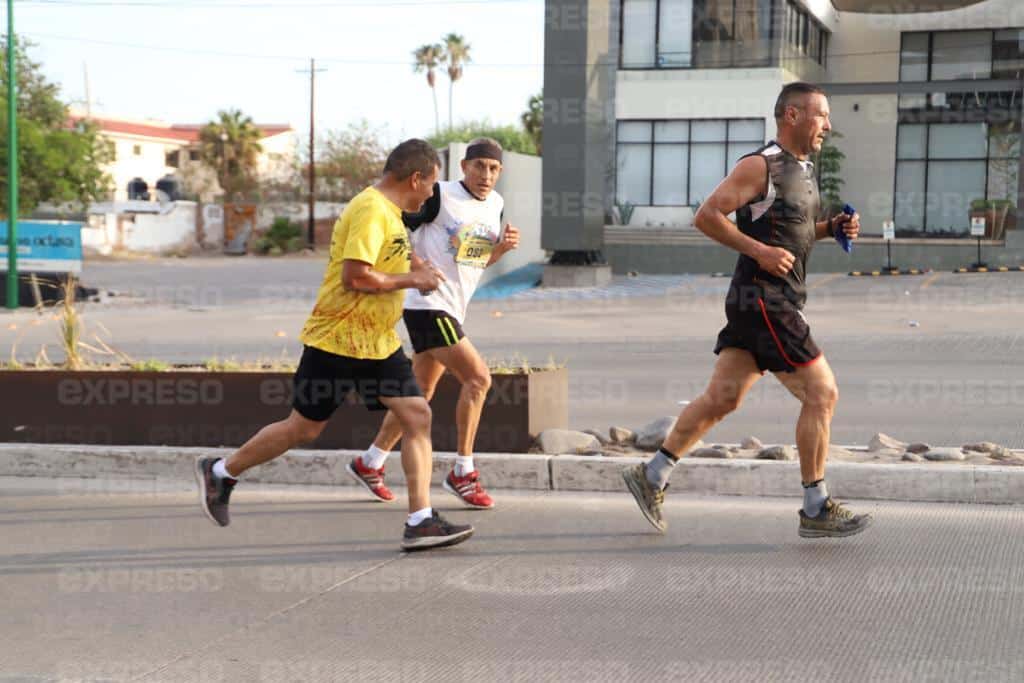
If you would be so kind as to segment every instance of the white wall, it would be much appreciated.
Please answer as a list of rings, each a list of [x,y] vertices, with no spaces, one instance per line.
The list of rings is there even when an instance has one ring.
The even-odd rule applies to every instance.
[[[127,186],[132,179],[139,177],[148,183],[151,194],[155,192],[156,182],[165,175],[174,173],[176,169],[166,166],[166,153],[180,148],[180,143],[155,141],[151,139],[133,136],[107,133],[103,133],[115,144],[116,158],[105,170],[111,175],[115,186],[114,201],[123,201],[128,199]],[[140,147],[140,154],[136,155],[134,151],[135,146]]]
[[[503,171],[495,189],[504,198],[504,221],[516,226],[521,231],[521,241],[518,249],[505,255],[501,260],[485,271],[481,284],[528,264],[543,261],[547,253],[541,248],[542,178],[542,162],[540,157],[505,151],[503,157]],[[449,164],[447,180],[459,180],[463,178],[460,163],[465,156],[467,145],[463,143],[451,143],[449,147]]]

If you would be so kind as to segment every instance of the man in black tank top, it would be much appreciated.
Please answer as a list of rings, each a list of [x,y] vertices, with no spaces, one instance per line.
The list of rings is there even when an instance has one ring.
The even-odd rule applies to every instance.
[[[828,99],[819,87],[805,83],[790,83],[781,90],[774,112],[778,130],[776,139],[742,159],[702,205],[695,218],[696,227],[714,240],[740,253],[726,300],[727,325],[720,331],[715,349],[718,359],[706,391],[684,409],[661,449],[648,463],[626,470],[622,475],[645,517],[660,531],[667,527],[661,511],[665,488],[674,465],[712,427],[739,406],[744,396],[764,373],[770,371],[803,404],[796,428],[804,501],[799,514],[798,534],[803,537],[847,536],[859,533],[872,522],[869,514],[856,515],[829,497],[824,478],[830,439],[830,424],[839,392],[830,365],[814,341],[802,311],[806,298],[806,262],[815,241],[833,237],[840,231],[853,240],[859,234],[859,216],[842,214],[819,221],[820,202],[813,164],[807,157],[819,151],[830,128]],[[726,218],[735,211],[736,223]]]

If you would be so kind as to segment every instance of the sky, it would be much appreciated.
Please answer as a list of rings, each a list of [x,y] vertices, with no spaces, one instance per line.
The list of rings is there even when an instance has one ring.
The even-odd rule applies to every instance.
[[[470,45],[472,61],[454,88],[454,121],[488,119],[495,123],[516,123],[530,96],[540,92],[543,80],[544,0],[171,0],[15,0],[15,32],[35,43],[29,55],[42,64],[47,77],[61,86],[63,100],[82,107],[86,100],[86,71],[93,114],[181,123],[201,123],[212,119],[220,109],[238,108],[260,123],[290,123],[304,140],[309,130],[309,58],[318,59],[316,99],[317,133],[366,119],[389,145],[408,137],[429,135],[434,129],[434,109],[425,75],[413,73],[411,51],[424,43],[439,42],[446,33],[460,33]],[[442,126],[448,121],[448,79],[446,73],[438,72],[437,91]],[[0,9],[6,34],[6,3]]]

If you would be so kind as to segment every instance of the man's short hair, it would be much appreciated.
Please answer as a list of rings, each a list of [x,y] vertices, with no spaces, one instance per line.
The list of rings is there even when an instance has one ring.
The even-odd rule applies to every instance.
[[[413,138],[400,143],[389,155],[384,167],[384,173],[390,174],[397,180],[405,180],[417,172],[426,177],[431,175],[435,168],[442,164],[434,148],[424,140]]]
[[[793,82],[784,86],[777,99],[774,110],[774,116],[776,120],[782,119],[788,106],[795,106],[798,100],[808,95],[817,94],[825,95],[825,91],[817,85],[805,82]]]

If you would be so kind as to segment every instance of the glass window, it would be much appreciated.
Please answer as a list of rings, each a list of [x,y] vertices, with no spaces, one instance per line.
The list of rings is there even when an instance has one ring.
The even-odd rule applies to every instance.
[[[620,203],[627,202],[637,205],[649,205],[651,197],[651,159],[652,149],[650,144],[619,144],[617,152],[617,199]]]
[[[691,131],[692,140],[696,142],[707,141],[726,141],[726,121],[693,121]]]
[[[652,138],[651,133],[651,123],[648,121],[620,121],[618,124],[618,140],[620,143],[625,142],[651,142]]]
[[[993,46],[993,78],[1005,78],[1020,79],[1024,70],[1024,28],[996,31]]]
[[[927,126],[923,124],[904,124],[899,126],[898,131],[897,159],[925,159],[927,148]]]
[[[719,120],[621,121],[618,125],[618,151],[617,158],[618,178],[616,194],[619,201],[629,201],[638,205],[684,206],[703,200],[725,176],[729,168],[742,156],[764,144],[765,120],[749,120]]]
[[[705,143],[693,145],[691,151],[691,170],[690,199],[691,203],[701,202],[708,197],[721,180],[725,177],[727,164],[726,155],[726,145],[722,143]]]
[[[654,164],[655,168],[652,193],[654,205],[665,205],[682,206],[687,204],[688,164],[688,144],[660,144],[654,146]]]
[[[985,161],[943,161],[928,163],[926,219],[928,230],[941,230],[966,231],[969,227],[969,216],[970,204],[972,200],[984,198],[986,186],[985,180],[986,166]]]
[[[755,120],[734,120],[728,122],[728,139],[731,141],[749,141],[760,143],[764,142],[764,131],[765,125],[763,121]]]
[[[994,200],[1010,200],[1016,206],[1018,197],[1019,183],[1019,159],[990,159],[988,163],[988,176],[987,199]]]
[[[654,138],[655,142],[687,142],[689,139],[689,121],[681,120],[683,121],[659,121],[654,123]]]
[[[917,230],[923,230],[925,225],[925,171],[926,163],[922,161],[903,161],[896,164],[896,187],[894,221],[899,227]]]
[[[655,63],[655,39],[657,15],[657,0],[624,0],[622,10],[622,36],[621,59],[623,68],[632,68],[653,67]]]
[[[928,81],[929,39],[929,33],[905,33],[902,38],[902,45],[900,59],[900,81]]]
[[[985,158],[987,152],[986,123],[958,123],[954,124],[931,124],[928,140],[928,157],[932,159],[938,158],[945,159]]]
[[[950,32],[937,32],[932,35],[932,63],[931,80],[980,79],[990,77],[992,58],[992,33],[988,31],[954,31]]]
[[[692,62],[693,8],[690,0],[662,0],[660,4],[660,12],[658,48],[658,65],[666,67],[689,67]]]
[[[989,157],[1018,159],[1020,154],[1021,121],[1011,121],[989,125]]]

